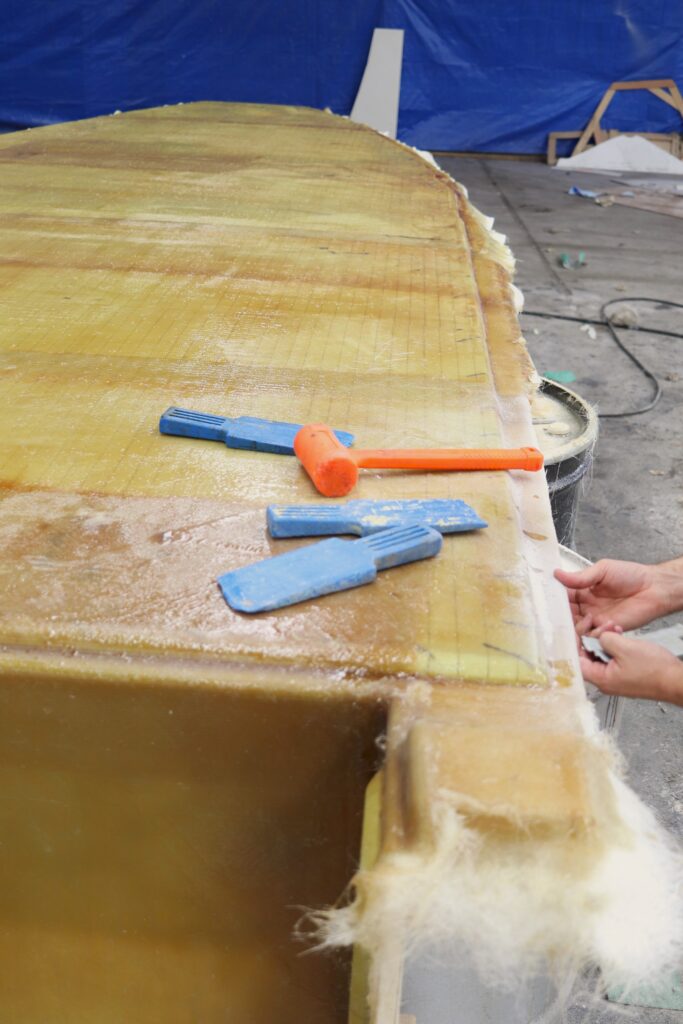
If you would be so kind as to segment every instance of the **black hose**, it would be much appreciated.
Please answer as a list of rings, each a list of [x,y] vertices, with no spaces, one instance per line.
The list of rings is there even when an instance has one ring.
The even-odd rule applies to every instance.
[[[635,409],[619,412],[606,412],[598,413],[600,418],[620,418],[642,414],[654,408],[662,397],[662,388],[655,374],[639,360],[620,338],[608,314],[608,309],[617,303],[632,302],[648,302],[670,307],[683,308],[683,303],[648,297],[620,297],[605,302],[601,308],[601,319],[590,319],[536,311],[523,311],[522,315],[575,322],[582,324],[586,323],[606,328],[619,348],[654,386],[654,394],[648,403]],[[683,334],[644,326],[634,326],[629,329],[683,340]]]

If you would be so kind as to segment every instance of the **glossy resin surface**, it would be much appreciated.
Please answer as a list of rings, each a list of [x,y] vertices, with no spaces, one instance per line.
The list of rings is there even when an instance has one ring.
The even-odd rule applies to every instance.
[[[456,716],[461,684],[483,686],[498,711],[484,741],[486,765],[516,690],[564,691],[580,702],[568,612],[551,578],[556,546],[543,474],[363,472],[354,497],[362,500],[463,498],[489,523],[488,529],[444,537],[441,556],[381,573],[375,584],[251,618],[227,608],[215,580],[226,572],[311,541],[271,539],[266,529],[266,507],[320,501],[296,459],[159,434],[159,415],[172,404],[221,416],[329,423],[353,433],[360,448],[534,445],[528,399],[535,380],[517,324],[509,253],[455,183],[414,152],[345,119],[306,109],[204,103],[128,113],[0,137],[0,433],[0,615],[2,824],[0,953],[9,978],[0,991],[0,1016],[24,1024],[223,1022],[335,1024],[346,1019],[347,958],[303,956],[291,933],[302,908],[335,902],[357,865],[364,785],[383,758],[375,744],[394,700],[428,709],[433,686],[452,690],[448,714]],[[577,760],[563,743],[560,785],[570,787],[572,817],[581,818],[582,789],[571,777]],[[553,756],[550,742],[536,744],[534,766]],[[513,746],[523,710],[510,716]],[[570,736],[582,731],[571,715],[564,724]]]

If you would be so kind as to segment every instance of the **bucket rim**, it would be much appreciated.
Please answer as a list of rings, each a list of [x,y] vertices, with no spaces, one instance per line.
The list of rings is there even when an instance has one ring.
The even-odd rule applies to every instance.
[[[546,457],[544,451],[544,464],[548,466],[555,465],[583,453],[591,451],[597,442],[599,421],[595,409],[588,401],[578,394],[565,386],[542,376],[537,391],[546,394],[559,400],[571,399],[567,404],[580,413],[586,425],[577,438],[568,440],[565,445],[551,455]],[[542,444],[539,437],[539,447],[543,450]]]

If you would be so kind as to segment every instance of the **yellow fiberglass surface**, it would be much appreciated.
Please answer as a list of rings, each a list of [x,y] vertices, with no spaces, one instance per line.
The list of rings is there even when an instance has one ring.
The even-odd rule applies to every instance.
[[[287,108],[198,104],[127,114],[10,135],[0,139],[2,194],[1,480],[8,490],[0,522],[3,588],[2,639],[16,645],[77,645],[79,649],[223,655],[228,650],[246,661],[465,677],[497,682],[546,683],[552,675],[532,595],[515,490],[506,474],[363,473],[354,498],[459,497],[471,502],[491,527],[484,532],[448,539],[440,559],[381,576],[375,586],[280,612],[256,623],[228,610],[214,583],[216,575],[282,549],[265,534],[264,509],[269,502],[309,502],[319,498],[295,460],[158,435],[158,417],[171,404],[226,416],[247,415],[300,423],[322,421],[354,432],[361,447],[491,447],[507,443],[500,403],[528,392],[531,369],[518,333],[506,271],[495,258],[494,243],[456,186],[415,154],[368,130],[324,113]],[[553,536],[546,507],[538,536]],[[26,572],[16,573],[21,556],[30,559]]]
[[[450,691],[455,718],[459,694],[480,687],[495,708],[515,708],[515,694],[566,694],[572,706],[581,701],[567,609],[552,581],[556,544],[543,474],[362,472],[353,498],[464,498],[489,523],[487,530],[446,537],[440,557],[386,572],[372,585],[251,618],[230,610],[215,583],[220,574],[309,541],[275,541],[266,534],[265,506],[322,500],[295,458],[229,449],[224,444],[160,435],[158,417],[172,405],[214,414],[325,423],[354,432],[358,447],[493,447],[534,444],[528,400],[536,381],[517,323],[509,252],[458,186],[418,154],[344,118],[299,108],[197,102],[9,134],[0,139],[0,661],[2,810],[0,952],[10,980],[0,988],[0,1016],[19,1024],[135,1020],[137,1024],[250,1020],[252,1024],[337,1023],[346,1018],[349,958],[308,955],[291,936],[301,909],[335,903],[358,863],[364,786],[383,759],[376,745],[391,705],[429,706],[432,693]],[[584,788],[566,781],[580,758],[569,746],[582,730],[571,714],[563,719],[562,762],[572,820],[581,819]],[[419,759],[438,726],[415,737]],[[554,803],[548,781],[532,812]],[[534,767],[550,756],[548,743],[537,742]],[[495,747],[500,713],[483,746]]]

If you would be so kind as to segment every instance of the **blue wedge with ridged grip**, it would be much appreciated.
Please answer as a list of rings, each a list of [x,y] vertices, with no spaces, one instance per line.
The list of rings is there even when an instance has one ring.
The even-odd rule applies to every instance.
[[[237,611],[252,613],[270,611],[338,591],[349,589],[373,582],[379,571],[437,555],[442,545],[442,535],[435,530],[418,524],[381,531],[356,541],[329,539],[255,563],[222,575],[217,581],[227,603]]]
[[[223,441],[228,447],[289,455],[294,455],[294,438],[301,428],[300,424],[282,422],[245,416],[230,418],[174,407],[170,407],[160,418],[159,431],[164,434],[210,440]],[[352,434],[342,431],[335,431],[336,436],[343,445],[350,448],[354,439]]]
[[[459,499],[406,500],[354,500],[339,504],[271,505],[267,509],[267,523],[270,534],[275,538],[317,536],[339,534],[367,535],[392,527],[419,523],[444,533],[465,532],[484,528],[488,525],[468,504]]]

